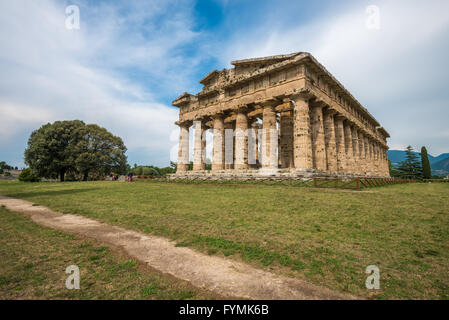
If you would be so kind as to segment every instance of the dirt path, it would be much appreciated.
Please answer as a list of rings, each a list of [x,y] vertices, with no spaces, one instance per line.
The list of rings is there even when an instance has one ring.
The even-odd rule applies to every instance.
[[[354,297],[334,292],[326,288],[319,287],[301,280],[276,275],[253,267],[246,264],[219,257],[209,256],[195,251],[186,247],[175,247],[176,242],[160,237],[148,235],[99,222],[89,218],[71,214],[62,214],[51,210],[43,206],[35,206],[30,202],[23,200],[0,196],[0,205],[4,205],[10,210],[27,214],[35,223],[67,232],[83,235],[123,249],[131,256],[145,263],[159,271],[190,282],[194,286],[209,290],[225,297],[240,297],[246,299],[353,299]]]

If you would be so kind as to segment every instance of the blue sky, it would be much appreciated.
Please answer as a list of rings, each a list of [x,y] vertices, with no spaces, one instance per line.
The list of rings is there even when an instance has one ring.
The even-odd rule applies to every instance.
[[[449,54],[449,1],[431,1],[242,1],[221,0],[211,1],[96,1],[17,0],[0,2],[0,160],[23,167],[23,152],[30,133],[45,123],[60,120],[81,119],[88,123],[97,123],[125,140],[129,163],[167,165],[176,150],[178,132],[175,124],[178,110],[169,103],[184,91],[195,93],[202,88],[198,81],[211,70],[229,67],[230,60],[303,51],[310,52],[368,109],[391,134],[390,149],[401,149],[410,144],[417,149],[425,144],[432,155],[449,152],[449,78],[447,58]],[[74,4],[80,8],[80,30],[69,30],[65,27],[66,7]],[[369,29],[365,26],[368,5],[377,5],[380,15],[380,29]]]

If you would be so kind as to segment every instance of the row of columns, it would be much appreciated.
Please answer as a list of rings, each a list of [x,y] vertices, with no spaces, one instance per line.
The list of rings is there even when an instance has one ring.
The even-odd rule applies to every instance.
[[[262,130],[258,128],[254,119],[249,119],[247,109],[243,108],[236,110],[235,121],[224,123],[224,115],[220,113],[212,116],[213,139],[212,162],[212,171],[231,169],[242,170],[259,167],[263,170],[270,170],[279,168],[294,168],[298,170],[304,170],[313,169],[318,172],[359,174],[379,176],[388,176],[388,165],[386,148],[337,112],[320,103],[310,104],[309,100],[301,97],[291,101],[292,106],[290,110],[281,111],[279,115],[279,131],[277,127],[278,122],[274,105],[264,105],[262,112]],[[193,171],[205,170],[205,149],[206,145],[205,132],[206,128],[204,121],[198,120],[193,122],[195,131],[194,140]],[[180,123],[180,129],[178,163],[178,171],[187,171],[189,164],[189,131],[190,123]],[[261,154],[259,159],[258,145],[261,141]]]

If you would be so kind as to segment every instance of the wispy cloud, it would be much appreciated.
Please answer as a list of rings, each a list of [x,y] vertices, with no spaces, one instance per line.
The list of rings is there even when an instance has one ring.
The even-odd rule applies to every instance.
[[[222,47],[226,49],[216,53],[223,65],[234,59],[271,55],[299,51],[309,51],[332,73],[342,82],[345,86],[392,134],[390,145],[427,145],[432,153],[448,152],[449,142],[438,141],[433,138],[435,132],[442,132],[447,128],[449,92],[449,75],[445,70],[449,53],[449,45],[447,41],[449,34],[449,1],[374,1],[380,12],[380,26],[379,30],[366,28],[367,13],[365,8],[374,3],[357,1],[340,9],[326,10],[303,23],[299,17],[296,21],[289,18],[300,13],[287,6],[282,9],[277,8],[277,15],[273,15],[269,9],[263,14],[254,17],[241,32],[235,32]]]
[[[20,144],[24,147],[29,134],[43,123],[67,119],[81,119],[89,123],[98,123],[123,138],[131,153],[140,154],[140,161],[149,163],[155,161],[162,165],[169,161],[170,132],[176,128],[173,123],[177,117],[177,110],[161,102],[165,94],[185,87],[190,69],[180,67],[188,64],[183,56],[172,51],[196,37],[197,33],[190,31],[188,3],[176,6],[170,2],[132,2],[125,4],[105,2],[97,5],[85,2],[80,3],[81,27],[79,31],[65,29],[65,6],[54,1],[24,1],[4,2],[0,3],[0,70],[0,123],[1,133],[0,146],[4,149],[13,144]],[[18,154],[14,162],[20,164],[22,154]],[[174,79],[172,69],[179,70]],[[153,150],[161,155],[155,157]],[[148,159],[142,159],[145,153]]]

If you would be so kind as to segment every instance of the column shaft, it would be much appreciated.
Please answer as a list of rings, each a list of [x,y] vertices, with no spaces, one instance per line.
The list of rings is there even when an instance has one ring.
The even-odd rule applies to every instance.
[[[234,122],[229,122],[224,124],[225,132],[225,170],[230,170],[233,168],[234,160]]]
[[[189,126],[187,125],[180,125],[179,146],[178,151],[178,155],[177,172],[183,172],[188,170],[189,166]]]
[[[235,169],[242,170],[249,168],[248,167],[248,119],[246,113],[242,112],[238,112],[236,119],[236,136],[235,145],[236,151],[235,149],[236,158]]]
[[[366,159],[365,146],[365,138],[364,134],[360,131],[359,133],[359,137],[360,155],[360,169],[362,174],[365,174],[366,172],[365,163]]]
[[[276,128],[276,115],[273,106],[268,106],[263,109],[263,125],[262,148],[263,146],[262,155],[262,167],[265,168],[271,168],[269,169],[277,168],[278,159],[276,151],[277,147],[278,138],[278,134]]]
[[[224,152],[225,142],[224,138],[225,138],[224,126],[223,117],[218,114],[213,120],[213,140],[212,163],[212,171],[220,170],[224,170]]]
[[[352,130],[350,123],[346,122],[344,124],[344,129],[346,152],[346,156],[347,168],[346,172],[349,173],[355,173],[354,166],[355,166],[353,152]]]
[[[280,143],[279,148],[280,162],[283,168],[294,168],[293,153],[293,118],[292,111],[285,111],[280,113]]]
[[[195,132],[194,135],[194,149],[193,170],[196,171],[201,170],[205,170],[205,128],[201,120],[195,120],[194,123]]]
[[[250,168],[254,168],[254,169],[258,167],[258,125],[257,121],[255,121],[251,124],[251,128],[248,133],[248,164]]]
[[[312,140],[310,123],[309,104],[308,100],[301,97],[297,97],[294,103],[294,164],[296,169],[312,169],[313,167]]]
[[[335,125],[336,129],[335,132],[336,136],[337,158],[337,167],[339,172],[345,172],[346,170],[347,165],[345,149],[344,126],[343,122],[344,118],[341,116],[336,116],[335,119]]]
[[[324,112],[324,124],[325,140],[325,144],[327,164],[327,170],[331,172],[335,172],[338,170],[337,155],[337,150],[335,130],[334,119],[334,114],[331,112]]]
[[[353,127],[352,130],[353,140],[352,138],[353,148],[354,170],[354,173],[359,173],[361,172],[360,163],[360,153],[359,146],[358,133],[358,129],[355,127]]]
[[[314,168],[318,171],[327,171],[327,165],[325,145],[324,125],[323,120],[323,106],[313,106],[311,112],[312,140],[312,145],[314,164]]]

